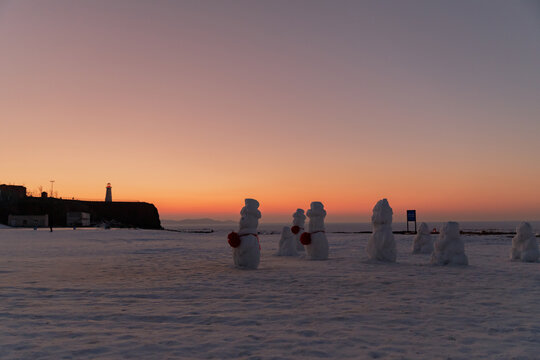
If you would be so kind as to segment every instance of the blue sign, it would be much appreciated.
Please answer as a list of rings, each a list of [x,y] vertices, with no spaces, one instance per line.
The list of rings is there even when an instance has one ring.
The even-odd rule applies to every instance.
[[[416,210],[407,210],[407,221],[416,221]]]

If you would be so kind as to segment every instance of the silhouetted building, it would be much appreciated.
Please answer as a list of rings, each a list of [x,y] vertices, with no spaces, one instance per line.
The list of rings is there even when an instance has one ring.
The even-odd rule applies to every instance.
[[[84,212],[67,212],[66,217],[66,225],[69,226],[90,226],[91,220],[90,222],[91,218],[90,213]]]
[[[8,225],[14,227],[49,227],[48,215],[11,215],[11,213],[8,217]]]
[[[26,197],[26,187],[22,186],[14,185],[7,185],[4,184],[0,185],[0,200],[6,201],[24,198]]]
[[[112,188],[110,183],[107,183],[106,192],[105,202],[112,202]]]

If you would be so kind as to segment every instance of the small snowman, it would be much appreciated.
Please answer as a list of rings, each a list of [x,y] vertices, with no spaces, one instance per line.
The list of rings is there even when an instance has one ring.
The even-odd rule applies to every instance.
[[[388,202],[387,199],[382,199],[374,206],[372,218],[373,230],[372,234],[368,241],[366,249],[369,259],[387,262],[396,262],[396,256],[397,254],[396,245],[392,231],[392,223],[393,211]]]
[[[312,260],[324,260],[328,259],[329,247],[325,232],[324,220],[326,213],[324,206],[321,202],[312,202],[310,208],[307,212],[307,217],[309,217],[309,232],[302,233],[300,241],[305,247],[308,258]]]
[[[295,213],[291,216],[293,216],[293,221],[292,226],[290,230],[294,234],[296,242],[296,245],[297,251],[304,251],[304,247],[300,240],[301,235],[304,231],[306,216],[303,209],[297,209]]]
[[[254,199],[245,199],[245,205],[240,211],[241,218],[239,222],[239,229],[238,233],[232,231],[228,236],[228,243],[233,249],[233,259],[236,267],[246,269],[257,269],[260,262],[260,245],[257,233],[258,221],[261,217],[261,213],[258,209],[259,205],[258,201]]]
[[[413,243],[413,247],[412,252],[414,254],[431,254],[433,251],[433,242],[430,231],[428,226],[424,221],[420,225]]]
[[[520,260],[524,262],[537,262],[539,258],[539,249],[537,241],[534,233],[530,224],[526,222],[522,222],[516,229],[516,236],[512,239],[512,243],[511,260]]]
[[[276,255],[279,256],[298,256],[296,245],[296,238],[289,226],[284,226],[282,230],[281,237],[279,244],[279,249]]]
[[[465,252],[464,242],[461,240],[460,235],[459,223],[455,222],[447,222],[442,228],[439,237],[435,242],[431,260],[431,264],[438,265],[468,265],[468,259]]]

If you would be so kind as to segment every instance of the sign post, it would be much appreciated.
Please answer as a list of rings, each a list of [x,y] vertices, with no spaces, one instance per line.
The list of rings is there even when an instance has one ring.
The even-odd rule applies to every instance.
[[[414,225],[415,233],[417,232],[416,219],[416,210],[407,210],[407,232],[409,232],[409,221],[414,221],[415,227]]]

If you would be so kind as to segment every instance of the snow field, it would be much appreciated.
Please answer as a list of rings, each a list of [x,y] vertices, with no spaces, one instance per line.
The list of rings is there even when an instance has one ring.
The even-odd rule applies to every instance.
[[[259,270],[240,270],[233,267],[226,231],[207,234],[187,234],[164,231],[79,229],[54,231],[0,230],[0,359],[36,358],[50,359],[137,358],[228,359],[449,359],[537,359],[540,341],[540,264],[508,261],[512,238],[504,236],[463,236],[470,266],[430,266],[430,255],[410,255],[413,236],[396,235],[397,263],[368,262],[365,248],[370,234],[327,234],[331,257],[326,261],[308,261],[303,258],[276,257],[280,235],[259,235],[262,249]]]

